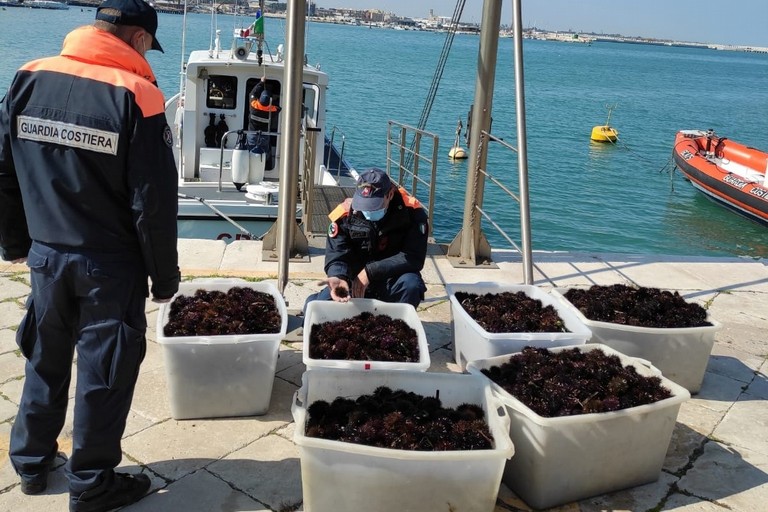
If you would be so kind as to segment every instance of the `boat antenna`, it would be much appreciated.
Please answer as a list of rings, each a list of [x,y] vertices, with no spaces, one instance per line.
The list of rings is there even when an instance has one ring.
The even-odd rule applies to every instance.
[[[453,15],[449,27],[432,81],[417,127],[420,130],[424,130],[426,126],[438,89],[441,79],[461,17],[465,4],[466,0],[457,0]],[[415,138],[411,144],[411,149],[406,158],[405,167],[410,168],[413,158],[413,150],[415,146]]]
[[[185,78],[185,54],[186,34],[187,12],[187,1],[185,0],[184,3],[183,13],[181,54],[180,65],[180,78],[179,89],[180,97],[183,97],[184,84]]]
[[[257,13],[257,19],[254,25],[255,29],[255,33],[257,41],[257,61],[259,66],[263,65],[263,55],[264,33],[264,0],[259,0],[259,10]]]
[[[213,55],[213,45],[215,29],[215,24],[214,19],[216,11],[216,0],[212,0],[212,5],[210,23],[210,31],[209,54],[210,59]]]

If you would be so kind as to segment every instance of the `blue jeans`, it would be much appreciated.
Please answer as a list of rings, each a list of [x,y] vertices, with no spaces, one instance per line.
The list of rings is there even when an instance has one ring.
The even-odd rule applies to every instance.
[[[72,453],[67,463],[66,470],[72,496],[112,481],[113,469],[122,461],[121,442],[140,366],[146,351],[146,319],[144,310],[148,289],[146,271],[140,254],[109,254],[72,248],[50,246],[34,242],[28,256],[32,290],[27,302],[27,312],[17,330],[17,342],[26,360],[24,386],[18,414],[11,430],[10,457],[13,467],[22,478],[33,479],[45,473],[57,452],[57,438],[65,422],[73,356],[77,350],[77,383],[75,401]]]
[[[426,290],[426,286],[422,278],[419,273],[406,273],[394,278],[390,278],[385,281],[372,281],[366,290],[365,298],[371,298],[392,303],[409,303],[416,309],[424,297]],[[314,300],[331,300],[330,288],[327,287],[322,290],[309,296],[306,300],[302,311],[305,313],[308,303]]]

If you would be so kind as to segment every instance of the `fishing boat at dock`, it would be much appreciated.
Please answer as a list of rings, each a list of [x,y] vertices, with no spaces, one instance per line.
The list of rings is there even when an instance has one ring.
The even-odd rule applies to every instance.
[[[260,239],[274,224],[278,215],[281,180],[282,139],[286,133],[283,118],[278,109],[270,119],[268,131],[249,131],[249,93],[263,79],[275,107],[281,107],[285,100],[287,68],[283,45],[279,45],[273,55],[263,43],[263,33],[255,33],[252,28],[233,30],[231,46],[222,47],[221,30],[216,30],[209,49],[192,51],[184,66],[180,91],[166,102],[166,118],[174,130],[175,154],[179,180],[179,236],[183,238],[221,239],[228,242],[237,239]],[[310,180],[319,194],[325,188],[342,190],[333,197],[343,198],[352,192],[342,192],[354,186],[358,175],[333,144],[326,125],[326,94],[329,76],[317,66],[308,65],[305,58],[301,74],[302,92],[301,142],[298,146],[300,164],[295,170],[297,188],[296,221],[301,223],[306,199],[300,194]],[[260,138],[266,151],[256,154],[243,142],[252,137]]]
[[[768,226],[768,153],[717,135],[711,130],[681,130],[676,134],[673,152],[674,162],[694,187],[716,202],[734,211],[763,225]]]

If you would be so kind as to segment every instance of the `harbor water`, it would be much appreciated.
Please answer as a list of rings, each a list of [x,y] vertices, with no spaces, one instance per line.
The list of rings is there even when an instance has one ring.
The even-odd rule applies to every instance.
[[[533,250],[672,255],[768,257],[768,230],[709,201],[682,178],[680,171],[672,172],[671,153],[675,132],[681,129],[713,129],[720,135],[768,151],[768,55],[692,48],[596,42],[587,44],[524,40],[524,51],[532,239]],[[354,167],[385,166],[388,119],[415,126],[419,120],[446,34],[312,23],[307,23],[306,58],[330,74],[327,120],[345,133],[345,153]],[[467,112],[473,100],[479,37],[457,34],[426,129],[441,136],[433,234],[438,242],[450,242],[461,227],[468,161],[453,163],[447,157],[459,118],[466,125]],[[68,30],[93,21],[94,9],[73,7],[64,12],[13,8],[0,9],[0,94],[6,90],[16,69],[28,60],[57,53]],[[215,24],[208,15],[188,14],[186,40],[182,39],[183,16],[160,14],[158,37],[166,53],[150,52],[148,58],[167,97],[178,92],[183,53],[211,46],[211,26],[221,29],[222,45],[228,48],[233,28],[249,26],[251,19],[219,16]],[[516,146],[512,39],[500,39],[493,109],[493,134]],[[519,242],[519,206],[488,182],[484,209]],[[515,191],[518,187],[516,154],[494,143],[489,152],[488,172]],[[610,124],[621,132],[618,145],[590,143],[590,128],[606,122],[606,105],[615,105]],[[267,46],[274,52],[284,40],[285,20],[266,18]],[[509,244],[487,223],[483,229],[494,248],[509,248]]]

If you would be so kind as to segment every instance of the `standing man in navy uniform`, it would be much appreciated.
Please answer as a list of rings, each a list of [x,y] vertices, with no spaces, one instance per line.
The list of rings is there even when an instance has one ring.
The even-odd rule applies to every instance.
[[[76,29],[67,35],[60,55],[30,62],[19,68],[0,107],[0,245],[3,260],[28,263],[32,290],[16,338],[26,362],[23,395],[11,434],[9,456],[25,494],[37,494],[46,490],[48,474],[58,451],[57,438],[65,422],[73,356],[78,352],[72,451],[66,466],[72,512],[100,512],[133,503],[147,493],[151,482],[145,474],[115,473],[122,457],[121,442],[140,367],[146,351],[146,298],[151,290],[154,302],[168,302],[179,288],[176,215],[178,183],[172,151],[172,135],[164,114],[164,99],[144,54],[150,49],[163,51],[156,38],[157,12],[143,0],[107,0],[98,7],[95,24]]]
[[[260,81],[253,87],[249,95],[249,131],[276,132],[278,124],[277,120],[280,107],[274,104],[274,98],[267,88],[265,77],[262,77]],[[248,141],[251,151],[266,154],[266,169],[270,170],[274,168],[273,155],[273,148],[277,142],[277,137],[257,134],[249,134]]]
[[[416,308],[423,299],[426,287],[420,273],[425,263],[428,239],[428,218],[425,210],[417,200],[395,185],[385,171],[374,167],[361,173],[354,196],[338,206],[329,215],[331,221],[328,231],[325,260],[326,288],[308,298],[307,303],[313,300],[332,300],[346,303],[350,297],[373,298],[388,302],[408,303]]]

